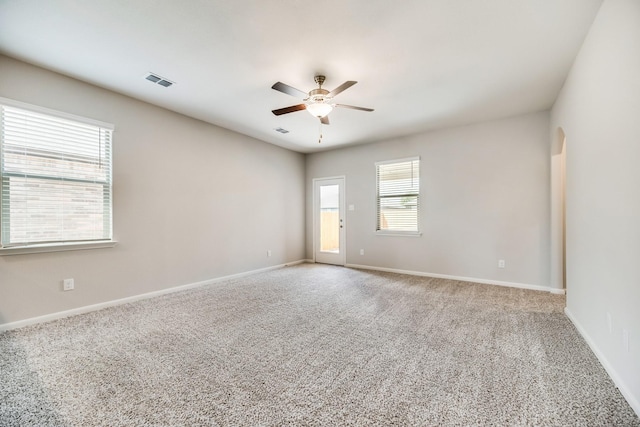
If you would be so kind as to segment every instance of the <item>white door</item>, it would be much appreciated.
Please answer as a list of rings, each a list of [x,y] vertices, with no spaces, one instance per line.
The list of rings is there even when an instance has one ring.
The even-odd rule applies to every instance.
[[[314,179],[314,252],[315,262],[339,265],[345,265],[345,228],[344,189],[345,177],[336,177],[332,178]]]

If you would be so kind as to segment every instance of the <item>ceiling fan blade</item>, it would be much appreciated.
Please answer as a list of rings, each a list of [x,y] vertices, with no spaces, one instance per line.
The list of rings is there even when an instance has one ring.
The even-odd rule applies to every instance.
[[[325,125],[329,125],[330,124],[329,120],[328,115],[320,118],[320,122]]]
[[[335,107],[345,108],[352,109],[369,112],[374,111],[374,109],[362,107],[353,106],[349,105],[341,104],[335,104]]]
[[[309,98],[307,93],[293,87],[285,84],[281,82],[276,82],[272,87],[272,89],[279,91],[292,96],[304,99]]]
[[[356,81],[348,81],[336,88],[327,95],[329,97],[333,97],[337,95],[352,86],[358,82]]]
[[[272,109],[273,114],[277,116],[297,111],[303,110],[307,109],[305,104],[299,104],[297,105],[291,106],[279,109],[273,110]]]

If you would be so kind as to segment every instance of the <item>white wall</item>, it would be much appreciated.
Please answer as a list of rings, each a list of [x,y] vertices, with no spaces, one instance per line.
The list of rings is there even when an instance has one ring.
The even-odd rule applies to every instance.
[[[304,155],[293,152],[102,89],[0,55],[0,96],[53,109],[114,123],[114,238],[120,242],[116,248],[0,257],[0,324],[12,322],[89,305],[304,259]],[[71,292],[61,292],[61,280],[65,278],[75,278],[76,289]],[[272,250],[272,257],[266,257],[266,250]]]
[[[346,175],[346,203],[355,205],[355,211],[347,211],[347,264],[374,266],[392,269],[544,287],[549,287],[549,238],[550,160],[548,111],[478,124],[453,128],[372,144],[307,155],[307,224],[312,224],[312,178]],[[375,162],[413,156],[421,156],[421,237],[396,237],[375,235],[376,210],[375,197]],[[312,229],[307,228],[307,258],[313,258]],[[497,269],[498,258],[506,261],[506,269]],[[359,254],[360,248],[365,250],[364,257]]]
[[[551,118],[552,130],[561,128],[566,136],[567,299],[567,312],[590,344],[633,407],[640,415],[640,107],[640,0],[607,0],[603,4],[553,108]],[[629,332],[629,352],[623,346],[623,328]],[[606,313],[612,315],[613,329],[609,332]]]

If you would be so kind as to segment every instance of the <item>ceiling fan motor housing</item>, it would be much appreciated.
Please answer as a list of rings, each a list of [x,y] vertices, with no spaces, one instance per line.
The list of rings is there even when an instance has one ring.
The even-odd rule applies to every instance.
[[[329,91],[325,89],[319,88],[310,91],[309,94],[308,100],[311,102],[323,102],[330,99],[326,96],[329,94]]]

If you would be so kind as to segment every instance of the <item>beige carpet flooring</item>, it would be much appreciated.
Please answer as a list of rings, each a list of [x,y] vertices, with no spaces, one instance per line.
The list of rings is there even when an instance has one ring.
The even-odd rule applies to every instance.
[[[310,264],[303,264],[16,330],[0,334],[0,426],[504,426],[534,425],[640,426],[640,422],[563,312],[564,297],[533,291]]]

